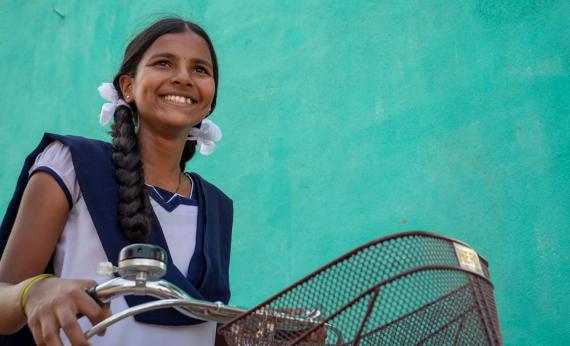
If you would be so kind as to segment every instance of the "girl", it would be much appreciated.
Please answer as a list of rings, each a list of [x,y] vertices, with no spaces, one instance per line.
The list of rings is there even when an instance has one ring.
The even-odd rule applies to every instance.
[[[176,18],[166,18],[155,23],[136,36],[126,49],[123,61],[112,83],[100,86],[100,94],[113,102],[103,106],[100,121],[104,124],[112,115],[112,144],[71,136],[46,134],[38,147],[27,159],[0,230],[0,334],[12,334],[0,338],[0,344],[21,345],[35,343],[40,345],[85,344],[84,330],[114,313],[145,301],[139,297],[118,298],[108,306],[99,307],[84,290],[108,279],[95,276],[97,262],[110,261],[116,266],[119,250],[130,243],[146,242],[162,246],[167,250],[170,260],[165,278],[199,299],[228,302],[230,296],[228,274],[230,243],[233,212],[231,200],[218,189],[195,173],[184,173],[184,166],[197,150],[208,155],[221,134],[217,126],[207,119],[215,108],[218,74],[216,55],[208,35],[196,24]],[[121,328],[110,328],[104,338],[95,338],[91,342],[108,345],[139,345],[156,344],[213,345],[215,336],[215,324],[191,319],[172,309],[149,312],[121,322]],[[87,317],[77,321],[79,312]]]

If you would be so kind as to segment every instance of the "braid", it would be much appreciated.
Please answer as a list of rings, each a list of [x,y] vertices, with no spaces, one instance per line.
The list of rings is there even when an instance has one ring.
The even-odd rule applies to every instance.
[[[196,141],[187,140],[184,147],[180,162],[180,167],[182,172],[184,172],[186,163],[188,161],[194,156],[196,149]]]
[[[119,199],[118,210],[119,224],[124,235],[130,242],[145,242],[150,232],[150,223],[151,207],[147,192],[144,183],[144,177],[143,168],[139,153],[137,137],[135,131],[133,112],[127,107],[123,106],[119,106],[115,112],[115,121],[111,128],[112,143],[113,149],[112,159],[115,167],[115,174],[119,187]]]

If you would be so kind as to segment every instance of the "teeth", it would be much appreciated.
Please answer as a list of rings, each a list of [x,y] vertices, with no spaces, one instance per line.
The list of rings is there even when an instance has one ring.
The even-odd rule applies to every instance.
[[[167,102],[168,101],[181,104],[192,104],[194,103],[191,98],[175,95],[167,95],[162,97],[164,98]]]

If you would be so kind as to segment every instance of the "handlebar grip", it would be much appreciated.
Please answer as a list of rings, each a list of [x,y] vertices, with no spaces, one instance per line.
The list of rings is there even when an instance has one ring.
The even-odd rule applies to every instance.
[[[96,286],[94,286],[87,289],[86,288],[86,292],[99,306],[103,306],[104,304],[98,297],[96,291]]]
[[[103,306],[105,304],[97,297],[96,290],[96,286],[94,286],[85,290],[85,291],[99,306]],[[82,313],[78,313],[76,316],[77,320],[78,319],[84,316]]]

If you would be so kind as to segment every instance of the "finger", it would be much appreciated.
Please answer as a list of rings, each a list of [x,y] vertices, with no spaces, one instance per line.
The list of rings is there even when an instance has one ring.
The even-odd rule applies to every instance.
[[[43,345],[43,340],[41,332],[41,326],[35,321],[30,321],[29,319],[28,323],[28,327],[30,330],[32,334],[32,336],[36,345]]]
[[[96,288],[98,284],[98,283],[92,280],[77,280],[84,289],[84,290],[92,300],[94,300],[98,305],[103,306],[104,302],[99,299],[96,292]]]
[[[50,346],[63,346],[62,342],[59,336],[59,325],[56,319],[53,315],[49,317],[51,318],[46,318],[42,319],[41,324],[41,336],[43,344]]]
[[[93,287],[98,285],[98,283],[96,281],[92,280],[73,280],[73,281],[77,282],[85,289]]]
[[[105,319],[111,316],[112,314],[109,303],[102,305],[103,315],[103,319]],[[106,331],[106,328],[96,335],[100,336],[104,336]]]
[[[76,317],[76,313],[75,309],[68,307],[70,306],[62,305],[56,308],[55,313],[60,326],[61,326],[72,345],[87,345],[88,343],[85,337],[83,332],[78,323]]]
[[[76,304],[77,312],[79,312],[86,316],[90,321],[94,325],[98,323],[103,320],[106,316],[102,307],[97,304],[84,290],[79,289],[72,291],[73,298]]]
[[[102,306],[102,307],[104,318],[108,318],[108,317],[112,316],[112,312],[110,307],[110,303],[107,303]]]

